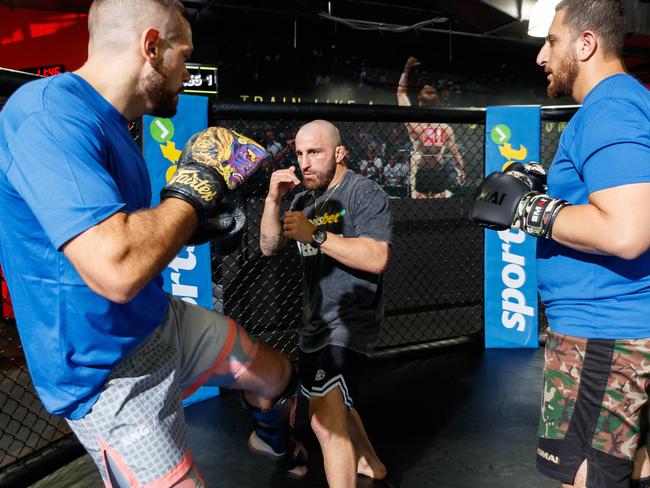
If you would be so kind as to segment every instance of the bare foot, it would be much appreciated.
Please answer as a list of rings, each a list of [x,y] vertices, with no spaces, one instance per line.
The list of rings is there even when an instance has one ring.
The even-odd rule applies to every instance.
[[[361,456],[358,461],[357,468],[357,473],[377,480],[381,480],[386,478],[388,473],[386,468],[378,459],[375,466],[371,466],[363,456]]]

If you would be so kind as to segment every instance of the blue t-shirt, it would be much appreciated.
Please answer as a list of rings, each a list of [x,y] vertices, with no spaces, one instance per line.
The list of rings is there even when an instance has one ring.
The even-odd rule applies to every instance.
[[[123,304],[114,303],[92,292],[60,249],[66,242],[119,211],[130,213],[150,205],[151,191],[149,176],[141,153],[130,137],[127,120],[83,79],[71,73],[27,83],[11,97],[0,114],[0,207],[3,211],[0,221],[0,258],[11,294],[19,331],[33,383],[47,411],[73,419],[80,418],[90,409],[115,364],[132,351],[163,321],[168,305],[161,279],[151,282],[130,302]]]
[[[557,153],[548,173],[548,191],[550,195],[564,199],[573,204],[586,204],[590,193],[613,187],[650,181],[650,92],[630,75],[619,74],[607,78],[598,84],[583,101],[583,105],[564,130]],[[630,339],[650,337],[650,251],[633,260],[626,260],[613,256],[602,256],[577,251],[551,240],[539,239],[537,249],[537,264],[540,295],[546,307],[546,312],[551,328],[559,333],[588,338]]]

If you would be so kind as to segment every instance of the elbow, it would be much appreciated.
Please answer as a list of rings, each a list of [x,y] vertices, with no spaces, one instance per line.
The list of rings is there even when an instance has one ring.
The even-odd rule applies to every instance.
[[[632,260],[636,259],[642,255],[644,253],[632,248],[628,249],[624,249],[617,252],[614,254],[618,257],[625,260]]]
[[[618,257],[627,260],[633,260],[638,258],[648,251],[648,248],[649,247],[631,243],[628,245],[620,244],[613,250],[613,254]]]
[[[386,271],[388,264],[388,259],[383,259],[376,263],[375,268],[372,273],[378,274],[382,274]]]
[[[127,247],[122,245],[117,245],[105,250],[104,259],[97,266],[92,278],[86,281],[90,288],[101,296],[112,302],[120,304],[128,303],[139,293],[146,284],[146,277],[139,274],[129,267],[127,257],[129,251]]]
[[[389,249],[386,245],[386,249],[382,250],[381,254],[374,262],[371,270],[370,271],[375,274],[383,274],[386,270],[388,266],[389,258]]]
[[[268,242],[260,242],[260,249],[262,253],[265,257],[269,257],[273,255],[277,252],[277,247],[271,245],[270,246]]]
[[[276,232],[270,231],[266,227],[262,221],[260,238],[259,239],[259,244],[260,250],[264,256],[269,257],[276,253],[283,245],[283,237],[281,229]]]
[[[128,281],[123,278],[120,282],[116,282],[110,292],[110,297],[106,297],[113,302],[120,304],[124,304],[129,302],[134,299],[137,294],[141,291],[143,287],[141,283],[133,280]]]
[[[115,290],[110,293],[105,294],[103,297],[110,301],[117,304],[125,304],[129,302],[136,296],[137,292],[131,292],[126,290],[122,291],[118,290]]]
[[[119,304],[124,304],[129,302],[141,291],[142,287],[141,283],[133,279],[129,274],[114,268],[113,270],[106,270],[100,282],[88,286],[96,293],[110,301]]]
[[[648,251],[650,247],[650,242],[633,232],[623,232],[616,234],[616,238],[614,246],[610,251],[610,253],[617,257],[627,260],[633,260],[638,258]]]

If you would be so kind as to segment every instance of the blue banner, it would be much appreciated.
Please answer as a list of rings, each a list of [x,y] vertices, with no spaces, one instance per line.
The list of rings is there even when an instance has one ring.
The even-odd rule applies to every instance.
[[[152,205],[159,204],[159,192],[174,172],[184,145],[191,136],[207,127],[208,101],[207,97],[180,95],[177,114],[172,119],[147,116],[143,119],[144,156],[148,166],[152,188]],[[175,296],[192,303],[198,304],[212,310],[212,281],[209,243],[197,246],[185,246],[163,272],[165,290]]]
[[[518,230],[511,229],[504,231],[485,230],[484,268],[485,290],[485,347],[492,348],[538,347],[538,303],[535,255],[537,239]],[[505,163],[512,161],[529,162],[539,162],[540,152],[540,119],[541,111],[539,106],[504,106],[500,107],[488,107],[486,123],[486,152],[485,175],[501,170]]]
[[[152,188],[152,207],[160,202],[159,192],[176,169],[176,164],[187,141],[193,134],[207,128],[208,98],[201,96],[180,95],[177,113],[172,119],[147,116],[143,117],[143,149],[150,176]],[[164,289],[169,293],[184,300],[212,310],[212,284],[210,250],[209,243],[196,246],[185,246],[162,273],[164,280]],[[219,388],[204,386],[183,401],[184,406],[219,395]]]

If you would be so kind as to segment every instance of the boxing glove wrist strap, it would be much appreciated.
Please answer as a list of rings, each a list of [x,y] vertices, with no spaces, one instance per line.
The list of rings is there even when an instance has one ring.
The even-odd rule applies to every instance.
[[[559,212],[566,206],[571,205],[564,200],[551,197],[549,195],[532,192],[522,198],[518,206],[518,208],[513,220],[513,227],[518,228],[531,235],[538,237],[551,238],[552,234],[552,227]]]

